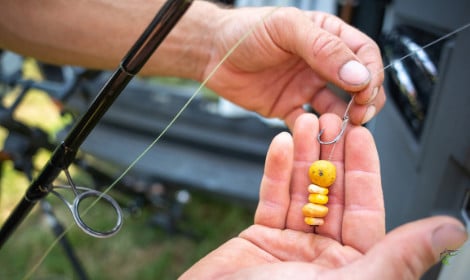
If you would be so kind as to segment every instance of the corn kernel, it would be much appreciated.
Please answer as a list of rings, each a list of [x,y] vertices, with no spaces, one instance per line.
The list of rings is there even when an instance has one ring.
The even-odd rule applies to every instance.
[[[309,217],[305,217],[304,222],[308,225],[315,226],[319,226],[323,224],[324,222],[325,221],[321,218],[315,218]]]
[[[311,182],[321,187],[328,187],[332,185],[335,181],[336,177],[336,169],[335,165],[331,162],[326,160],[318,160],[313,162],[309,168],[309,172],[308,172]]]
[[[314,193],[318,194],[327,195],[329,192],[330,191],[326,188],[321,187],[314,184],[310,184],[308,187],[309,194],[310,193]]]
[[[328,212],[328,207],[322,205],[310,203],[308,203],[304,205],[302,209],[302,212],[305,218],[306,217],[321,218],[326,216]]]
[[[308,201],[315,204],[319,204],[323,205],[328,203],[328,196],[320,194],[316,194],[312,193],[314,194],[309,194]]]

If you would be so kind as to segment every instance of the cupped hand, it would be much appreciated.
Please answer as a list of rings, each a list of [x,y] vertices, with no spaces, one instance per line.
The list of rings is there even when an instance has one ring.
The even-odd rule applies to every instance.
[[[382,87],[383,77],[383,67],[379,49],[373,40],[333,15],[317,12],[302,11],[294,8],[269,8],[232,9],[222,10],[224,15],[219,17],[213,37],[213,49],[204,74],[206,78],[233,45],[252,29],[252,33],[247,36],[216,72],[213,78],[208,82],[208,86],[227,99],[248,109],[256,111],[264,116],[281,118],[291,127],[298,116],[304,112],[303,106],[307,104],[312,106],[317,113],[332,112],[341,116],[345,109],[345,102],[334,93],[329,85],[331,83],[346,91],[355,95],[355,101],[350,112],[350,119],[353,124],[365,123],[382,108],[385,101],[385,95]]]
[[[459,248],[467,236],[460,223],[450,217],[435,217],[405,225],[385,236],[384,211],[380,178],[379,161],[373,140],[369,132],[364,127],[350,127],[342,140],[334,146],[319,145],[316,139],[320,127],[325,128],[325,139],[331,138],[339,131],[341,122],[338,117],[330,114],[323,116],[320,122],[312,114],[304,114],[299,117],[295,124],[293,136],[283,132],[274,138],[267,155],[264,174],[261,184],[259,203],[256,211],[254,225],[250,227],[212,252],[188,270],[180,279],[379,279],[416,279],[438,260],[440,253],[447,249]],[[317,159],[330,159],[337,166],[337,179],[330,189],[328,206],[330,210],[323,225],[315,229],[304,224],[301,208],[307,202],[308,166]]]

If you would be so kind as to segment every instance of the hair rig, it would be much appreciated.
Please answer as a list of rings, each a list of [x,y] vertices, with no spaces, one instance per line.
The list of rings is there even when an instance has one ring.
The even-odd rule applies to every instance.
[[[329,187],[334,184],[336,177],[336,166],[330,161],[335,147],[334,145],[327,160],[318,160],[312,163],[309,168],[308,173],[311,183],[308,187],[309,194],[308,199],[309,202],[302,207],[302,212],[304,216],[304,221],[307,225],[316,226],[324,225],[324,218],[328,213],[328,208],[326,205],[328,202]],[[324,141],[320,139],[325,129],[321,129],[317,137],[318,142],[322,145],[336,144],[341,138],[346,130],[349,119],[349,111],[354,98],[351,98],[345,111],[340,131],[336,137],[329,141]]]

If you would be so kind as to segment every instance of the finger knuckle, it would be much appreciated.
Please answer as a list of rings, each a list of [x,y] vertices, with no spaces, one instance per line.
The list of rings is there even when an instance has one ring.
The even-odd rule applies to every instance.
[[[340,54],[344,52],[343,43],[336,37],[328,33],[324,32],[318,32],[312,41],[312,48],[314,57],[319,58],[327,58],[335,56]]]

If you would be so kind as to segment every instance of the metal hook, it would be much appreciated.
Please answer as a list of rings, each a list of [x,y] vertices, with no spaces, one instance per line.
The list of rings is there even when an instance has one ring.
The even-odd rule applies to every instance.
[[[75,196],[71,204],[63,195],[52,189],[51,192],[64,202],[64,203],[69,209],[78,227],[86,233],[91,236],[99,238],[105,238],[110,237],[117,233],[121,229],[123,222],[123,216],[122,211],[118,203],[110,196],[102,192],[97,191],[89,188],[76,186],[71,179],[69,172],[65,169],[64,171],[69,182],[71,186],[55,186],[54,188],[68,189],[72,190]],[[117,216],[115,225],[109,230],[105,231],[99,231],[94,229],[88,225],[84,222],[80,213],[79,208],[80,203],[85,199],[90,197],[94,197],[98,200],[101,199],[110,205],[116,213]]]
[[[349,111],[354,98],[354,95],[349,102],[346,109],[344,114],[340,132],[339,133],[334,139],[329,141],[325,141],[321,140],[321,137],[324,132],[325,129],[321,129],[317,137],[318,142],[323,145],[328,145],[333,144],[339,141],[343,135],[347,127],[347,125],[349,121]]]
[[[345,119],[344,117],[342,124],[341,129],[339,133],[333,140],[327,141],[323,141],[321,140],[321,136],[323,133],[325,129],[321,129],[317,137],[318,142],[323,145],[329,145],[338,142],[344,133],[346,129],[349,119],[347,116]]]

